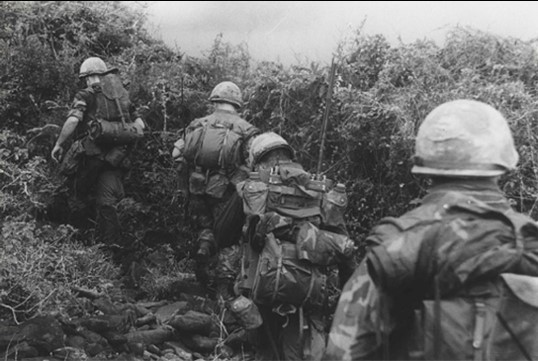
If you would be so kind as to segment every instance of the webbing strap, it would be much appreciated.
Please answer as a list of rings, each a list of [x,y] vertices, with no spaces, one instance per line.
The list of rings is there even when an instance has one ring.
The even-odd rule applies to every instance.
[[[473,342],[472,344],[473,348],[474,360],[477,361],[482,360],[483,349],[482,348],[484,337],[485,323],[486,313],[485,304],[481,302],[475,302],[475,321],[473,337]]]
[[[218,164],[222,169],[223,165],[223,154],[228,142],[228,137],[230,130],[230,128],[228,128],[227,130],[226,128],[225,138],[224,136],[223,144],[219,151]]]
[[[299,336],[300,344],[299,342],[300,348],[300,356],[302,360],[304,357],[305,336],[304,329],[305,324],[304,315],[304,310],[302,306],[298,309],[299,319]]]
[[[434,313],[433,336],[433,351],[434,359],[440,360],[442,335],[441,324],[441,303],[440,296],[439,277],[437,274],[434,278],[434,299],[435,297],[434,306]]]
[[[306,295],[304,300],[303,301],[301,305],[301,309],[310,297],[313,289],[315,278],[314,274],[311,274],[311,277],[309,287]]]
[[[115,102],[117,107],[120,114],[121,119],[123,127],[125,128],[126,126],[125,116],[122,110],[121,105],[118,98],[115,98]]]

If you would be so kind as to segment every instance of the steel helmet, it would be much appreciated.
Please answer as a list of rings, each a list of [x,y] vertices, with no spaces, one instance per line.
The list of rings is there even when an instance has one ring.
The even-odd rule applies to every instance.
[[[81,65],[79,74],[79,78],[82,78],[93,75],[105,75],[105,74],[117,71],[117,68],[108,69],[104,61],[97,57],[90,57],[85,60]]]
[[[241,91],[237,85],[232,82],[226,81],[220,83],[215,86],[210,95],[209,100],[213,102],[224,102],[229,103],[237,107],[242,107],[242,96]]]
[[[485,177],[497,176],[515,168],[519,157],[507,122],[500,112],[482,102],[471,100],[456,100],[442,104],[429,113],[424,122],[420,125],[416,139],[415,152],[415,165],[412,169],[412,173],[429,175]]]
[[[293,158],[294,154],[293,148],[288,144],[286,140],[279,135],[273,132],[266,132],[254,137],[250,144],[249,151],[249,156],[248,163],[251,167],[259,162],[261,158],[271,151],[277,149],[283,149],[287,150],[290,154],[290,158]]]

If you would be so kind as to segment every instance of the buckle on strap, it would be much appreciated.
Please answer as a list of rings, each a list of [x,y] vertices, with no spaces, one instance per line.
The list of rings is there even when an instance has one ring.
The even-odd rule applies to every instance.
[[[475,302],[475,320],[473,336],[473,341],[472,345],[474,350],[474,360],[481,360],[481,354],[482,354],[481,350],[483,343],[484,339],[484,335],[486,314],[486,305],[482,302]]]

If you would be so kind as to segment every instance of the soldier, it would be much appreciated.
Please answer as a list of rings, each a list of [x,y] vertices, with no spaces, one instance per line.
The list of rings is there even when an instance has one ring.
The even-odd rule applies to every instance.
[[[239,280],[235,290],[241,294],[234,300],[229,300],[228,307],[245,320],[245,329],[258,327],[254,310],[250,315],[242,312],[237,305],[246,296],[252,300],[260,311],[263,322],[255,331],[254,343],[259,360],[277,360],[320,359],[324,349],[328,316],[332,313],[329,299],[351,274],[354,268],[353,257],[354,244],[347,235],[343,215],[347,201],[344,186],[339,183],[336,187],[328,179],[318,179],[304,170],[301,165],[293,161],[294,151],[283,138],[273,132],[261,134],[252,140],[249,153],[249,162],[253,170],[247,180],[238,185],[238,193],[243,201],[243,208],[246,215],[245,233],[240,266],[232,266],[238,259],[232,252],[225,253],[229,258],[220,262],[218,270],[222,284],[235,278]]]
[[[77,93],[60,134],[51,153],[51,157],[59,163],[61,160],[60,172],[67,177],[67,185],[69,196],[70,223],[80,226],[86,223],[92,212],[88,210],[94,196],[97,210],[97,221],[101,240],[105,243],[120,243],[120,226],[115,206],[124,195],[122,176],[129,163],[128,152],[133,143],[143,135],[144,123],[139,117],[132,123],[130,115],[131,106],[127,92],[116,73],[117,69],[108,69],[103,60],[96,57],[90,57],[83,62],[80,68],[79,78],[85,80],[87,87]],[[75,138],[64,157],[64,147]]]
[[[474,100],[457,100],[440,105],[431,112],[420,126],[416,140],[414,174],[431,177],[431,184],[419,207],[398,218],[384,218],[367,239],[370,250],[342,292],[329,336],[325,360],[416,359],[473,359],[477,360],[510,359],[523,359],[526,354],[536,355],[536,347],[527,341],[536,337],[536,327],[533,323],[509,318],[537,319],[537,309],[530,313],[512,300],[521,296],[517,293],[535,286],[538,273],[537,253],[538,229],[530,218],[512,210],[509,202],[498,186],[499,176],[515,168],[518,158],[510,130],[504,117],[489,105]]]
[[[246,160],[246,145],[251,137],[260,132],[257,128],[247,122],[238,115],[238,110],[242,105],[242,94],[237,85],[228,81],[224,81],[215,86],[208,99],[214,104],[214,112],[206,117],[193,120],[186,129],[184,136],[175,143],[172,156],[177,160],[183,161],[187,166],[189,182],[189,203],[192,222],[198,234],[197,239],[197,276],[200,282],[206,286],[210,281],[207,266],[209,259],[216,254],[217,250],[213,228],[215,220],[219,217],[226,203],[235,191],[235,185],[248,176],[248,170],[245,164]]]

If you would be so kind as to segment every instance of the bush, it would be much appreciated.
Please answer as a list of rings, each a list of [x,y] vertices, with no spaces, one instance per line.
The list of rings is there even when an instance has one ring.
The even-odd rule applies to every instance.
[[[9,130],[0,132],[0,216],[8,219],[3,225],[17,257],[28,257],[17,244],[23,242],[36,243],[34,254],[45,254],[53,243],[41,230],[40,215],[60,182],[46,150],[38,157],[26,150],[27,138],[21,134],[35,126],[50,122],[62,123],[66,109],[77,89],[77,68],[87,55],[102,56],[109,64],[118,66],[125,80],[131,80],[130,91],[136,106],[147,106],[146,119],[150,127],[149,135],[133,151],[133,167],[126,177],[125,186],[128,198],[120,204],[120,214],[129,241],[143,245],[139,257],[163,249],[186,264],[173,272],[180,273],[188,269],[194,234],[186,221],[184,184],[170,155],[172,145],[189,122],[211,110],[207,99],[210,91],[219,81],[232,80],[242,87],[244,98],[243,117],[265,131],[275,131],[283,135],[297,151],[297,160],[312,172],[316,170],[320,148],[320,134],[327,97],[329,68],[317,63],[287,67],[275,62],[252,62],[245,44],[233,45],[225,42],[222,35],[217,36],[213,45],[200,59],[180,53],[149,37],[143,26],[145,17],[143,9],[127,7],[119,2],[7,2],[0,4],[0,46],[3,55],[0,59],[0,116]],[[414,138],[420,123],[432,109],[446,101],[463,98],[481,100],[499,109],[508,119],[521,158],[519,168],[501,178],[501,186],[518,210],[537,218],[537,145],[538,109],[535,101],[538,66],[535,44],[469,29],[455,28],[448,35],[444,47],[427,40],[391,46],[382,35],[367,36],[358,31],[338,49],[335,59],[338,69],[331,105],[322,173],[346,184],[350,200],[347,219],[352,236],[359,244],[381,217],[399,215],[413,207],[424,192],[427,180],[411,175]],[[157,267],[145,280],[144,287],[148,294],[161,292],[170,283],[165,271]],[[13,307],[30,295],[22,279],[10,283],[10,300],[2,302]],[[90,244],[88,235],[62,236],[68,228],[53,228],[50,232],[63,239],[77,239]],[[44,280],[42,297],[50,293],[51,284]],[[49,112],[51,101],[59,105]],[[96,287],[88,279],[78,281]],[[17,226],[25,237],[16,234]],[[163,263],[169,265],[172,258],[167,258]]]
[[[39,224],[34,221],[18,221],[8,220],[3,223],[0,238],[0,319],[13,319],[16,323],[35,315],[50,312],[59,312],[68,317],[81,310],[72,309],[75,304],[73,287],[77,287],[106,292],[107,288],[119,274],[118,270],[104,253],[96,246],[87,246],[77,240],[77,233],[72,227],[63,225],[57,226]]]

